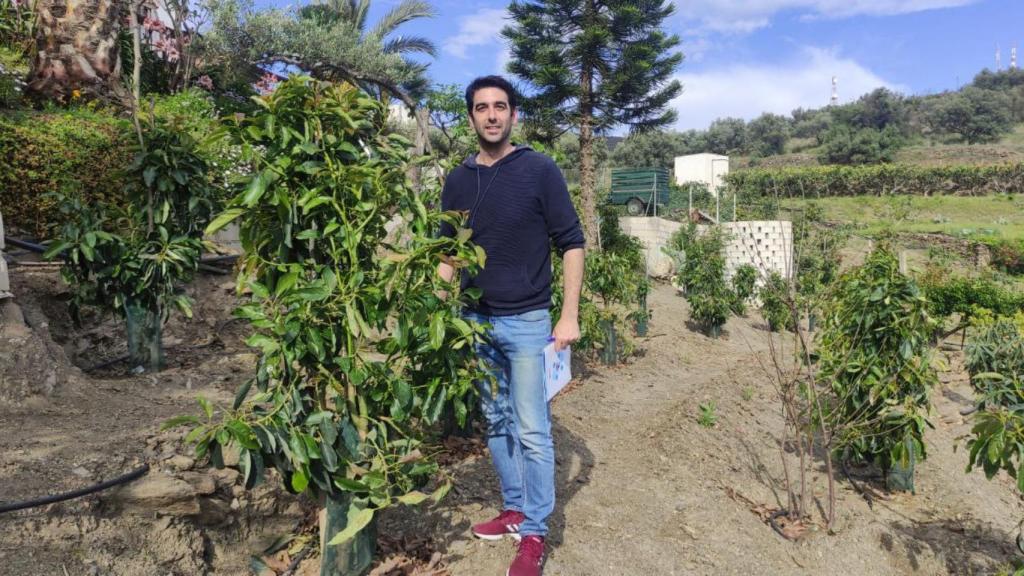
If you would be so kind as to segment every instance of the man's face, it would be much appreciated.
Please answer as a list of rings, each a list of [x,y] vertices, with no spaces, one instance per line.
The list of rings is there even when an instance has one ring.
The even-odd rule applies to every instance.
[[[491,87],[486,87],[475,91],[473,98],[473,107],[470,121],[480,140],[492,145],[500,144],[509,140],[512,129],[517,119],[516,111],[510,107],[507,94],[502,89]]]

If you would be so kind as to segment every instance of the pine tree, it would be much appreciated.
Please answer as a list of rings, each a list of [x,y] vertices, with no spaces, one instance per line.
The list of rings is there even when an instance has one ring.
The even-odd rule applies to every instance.
[[[580,163],[583,221],[588,248],[597,249],[597,215],[593,142],[595,134],[626,124],[635,132],[661,127],[674,121],[676,113],[667,106],[681,91],[681,85],[671,77],[684,55],[673,50],[680,42],[678,36],[666,34],[661,28],[662,21],[674,12],[674,6],[661,0],[514,0],[510,6],[512,22],[501,34],[510,41],[512,58],[507,69],[522,79],[534,90],[524,98],[523,105],[527,127],[542,140],[552,141],[570,129],[577,129],[580,145]]]

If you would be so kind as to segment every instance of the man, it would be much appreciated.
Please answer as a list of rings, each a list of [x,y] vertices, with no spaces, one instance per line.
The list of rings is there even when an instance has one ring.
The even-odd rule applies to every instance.
[[[474,79],[465,92],[471,125],[478,136],[479,150],[449,174],[442,195],[442,209],[468,211],[466,226],[473,231],[471,239],[486,251],[486,267],[475,277],[462,276],[462,286],[480,288],[482,295],[466,316],[491,326],[485,343],[478,351],[498,381],[495,394],[489,382],[480,382],[481,408],[488,422],[487,442],[500,483],[504,507],[498,516],[471,529],[477,537],[496,541],[508,536],[521,541],[507,576],[540,576],[542,568],[548,518],[554,507],[554,450],[544,382],[543,350],[552,340],[558,350],[579,339],[578,306],[584,266],[584,238],[561,172],[549,157],[510,142],[511,131],[517,120],[517,99],[511,84],[499,75]],[[550,256],[552,242],[562,254],[564,265],[564,301],[561,315],[552,331],[550,314],[552,278]],[[443,262],[438,269],[442,277],[451,281],[455,269]],[[446,225],[441,234],[454,235],[452,227]]]

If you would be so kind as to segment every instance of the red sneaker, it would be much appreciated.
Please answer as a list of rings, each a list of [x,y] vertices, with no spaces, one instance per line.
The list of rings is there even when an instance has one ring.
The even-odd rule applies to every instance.
[[[476,537],[487,540],[499,540],[506,536],[510,536],[518,541],[520,539],[519,532],[519,526],[526,519],[523,513],[511,510],[504,510],[495,518],[489,521],[483,523],[477,524],[472,527],[472,532]]]
[[[520,542],[518,552],[505,576],[541,576],[544,556],[545,544],[544,538],[536,535],[530,535],[522,538]]]

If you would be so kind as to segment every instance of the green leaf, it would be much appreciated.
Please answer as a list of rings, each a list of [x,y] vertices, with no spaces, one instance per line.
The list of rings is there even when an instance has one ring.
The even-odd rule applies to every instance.
[[[207,227],[205,231],[205,235],[211,235],[215,233],[243,214],[246,211],[242,208],[232,208],[226,210],[213,219]]]
[[[275,296],[280,296],[290,288],[295,285],[299,277],[299,271],[294,270],[278,278],[275,289]]]
[[[264,354],[269,354],[279,349],[280,345],[277,341],[264,334],[256,333],[247,338],[245,342],[251,347],[260,348]]]
[[[214,414],[214,409],[211,403],[205,398],[201,396],[197,396],[197,400],[204,411],[208,419],[212,419]]]
[[[252,292],[254,296],[261,299],[265,299],[269,298],[270,293],[264,284],[254,281],[250,281],[247,285]]]
[[[296,493],[302,493],[307,487],[310,480],[302,468],[297,468],[293,473],[291,479],[291,486]]]
[[[333,413],[329,411],[318,411],[308,416],[305,421],[305,425],[310,426],[314,426],[318,425],[323,422],[330,421],[333,417]]]
[[[1024,493],[1024,460],[1022,460],[1018,468],[1017,473],[1017,486],[1019,492]]]
[[[243,383],[236,394],[232,407],[233,411],[239,409],[252,386],[254,379],[250,378]]]
[[[396,398],[406,410],[411,405],[413,397],[412,389],[410,383],[403,379],[394,381],[393,392]]]
[[[437,313],[431,318],[430,333],[430,345],[432,349],[437,350],[441,347],[444,341],[445,330],[444,319],[441,314]]]
[[[428,495],[419,491],[412,491],[398,497],[397,501],[406,505],[418,505],[427,499]]]
[[[353,336],[358,337],[361,335],[360,324],[357,320],[356,315],[356,311],[350,302],[345,305],[349,329]]]
[[[334,477],[334,481],[337,486],[342,489],[349,492],[365,492],[369,490],[369,487],[364,483],[345,477]]]
[[[435,503],[440,501],[446,496],[453,486],[451,482],[446,479],[430,496],[430,497]]]
[[[329,472],[334,472],[338,470],[338,458],[336,452],[332,446],[325,442],[320,442],[320,450],[324,466]]]
[[[245,206],[251,208],[258,202],[263,195],[270,180],[270,176],[269,169],[266,169],[252,178],[244,194],[242,201]]]
[[[161,430],[165,430],[183,425],[184,424],[199,424],[201,423],[200,419],[193,415],[181,415],[168,419],[161,424]]]
[[[59,241],[61,242],[56,242],[50,245],[47,250],[43,254],[43,258],[46,260],[50,260],[59,255],[72,245],[67,241]]]
[[[374,509],[366,507],[366,503],[358,503],[354,500],[349,509],[346,527],[329,541],[327,545],[338,545],[350,540],[370,523],[374,515]]]

